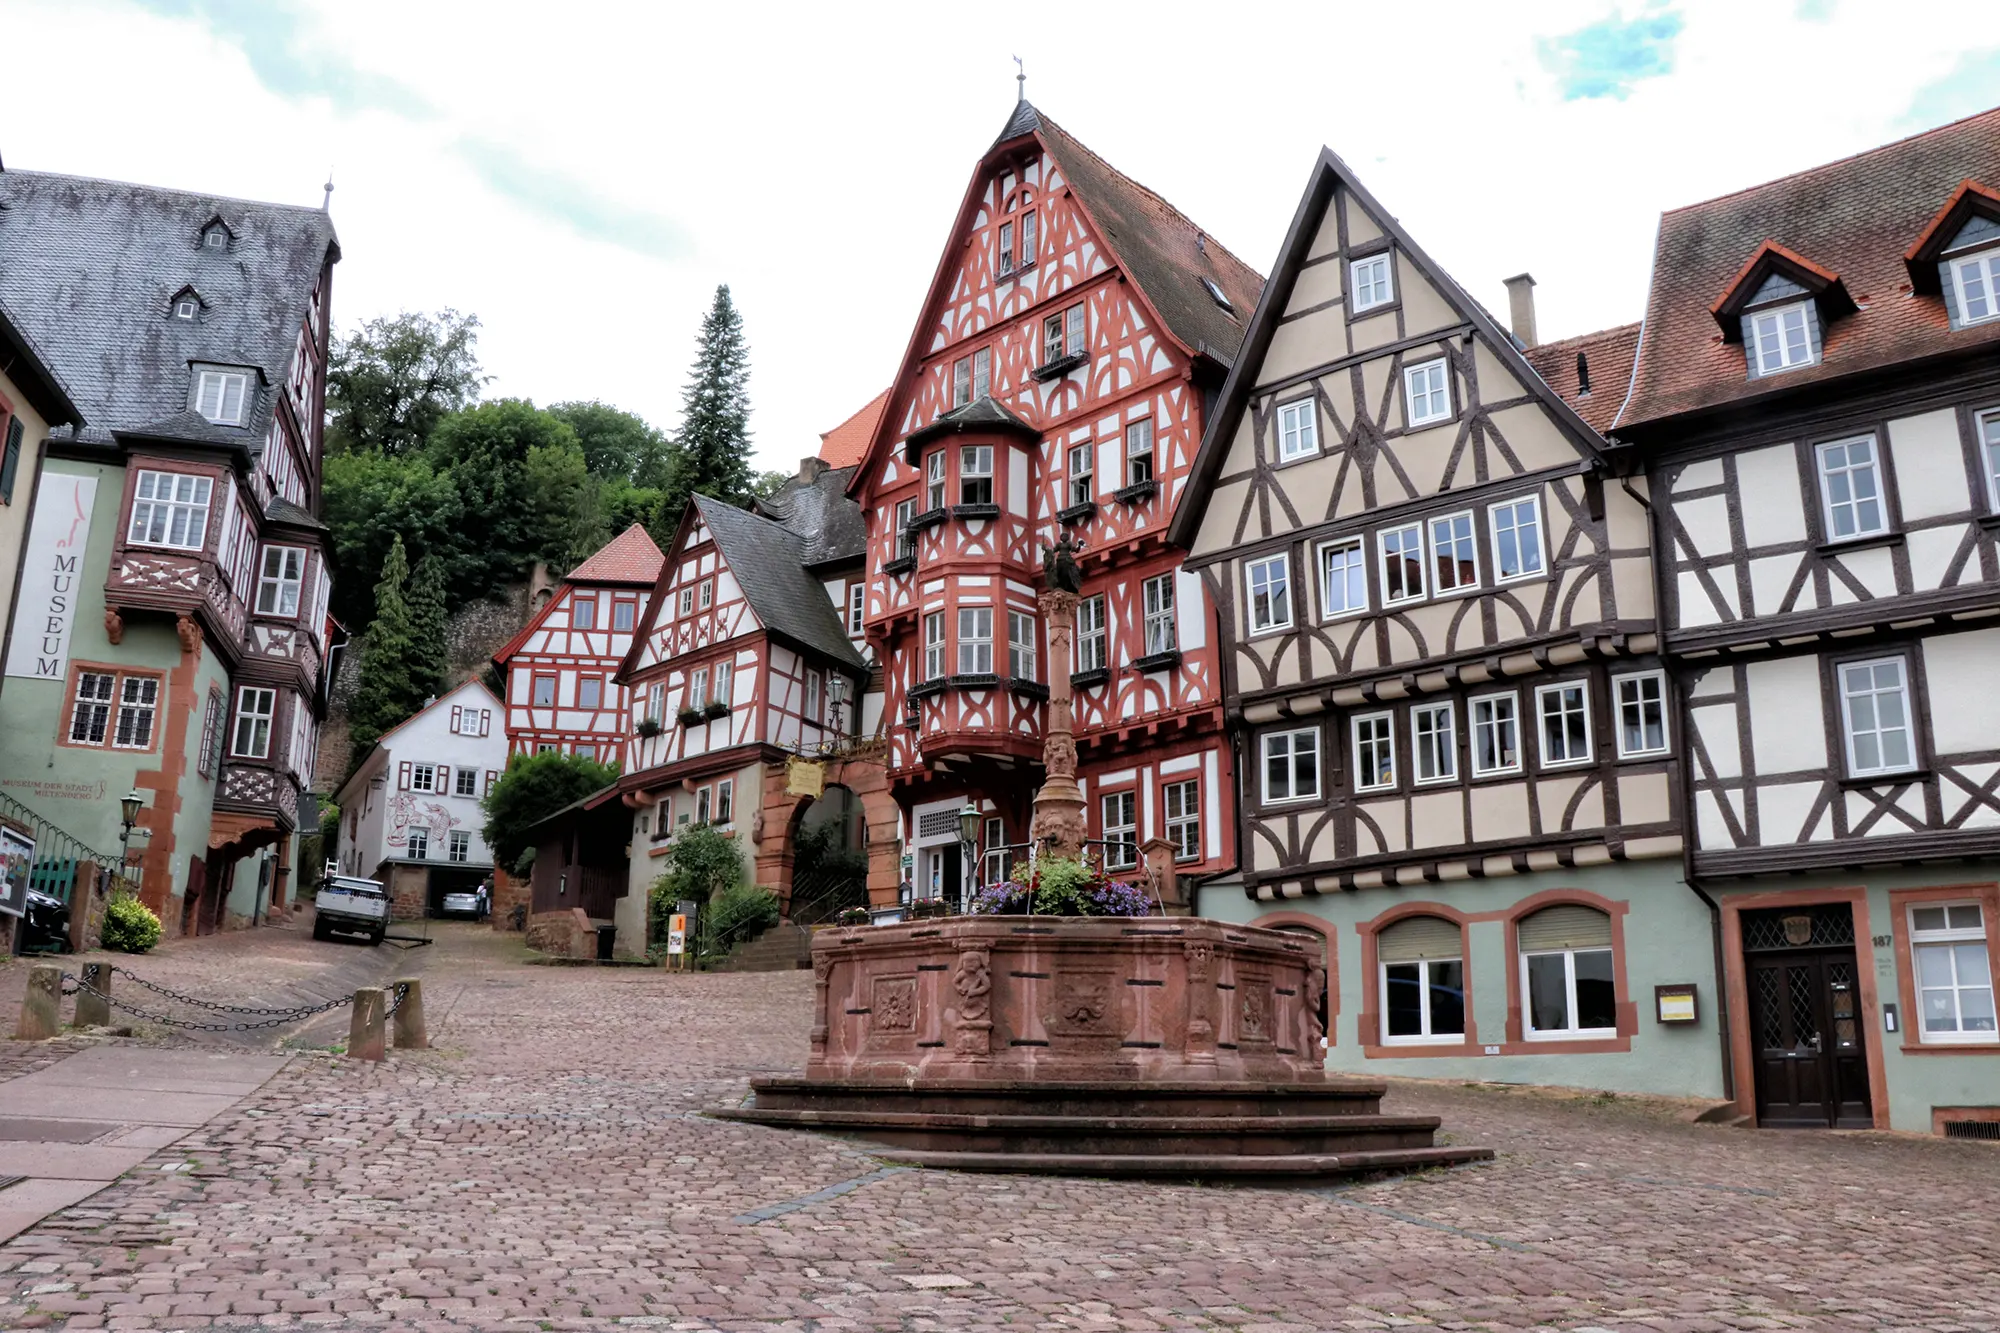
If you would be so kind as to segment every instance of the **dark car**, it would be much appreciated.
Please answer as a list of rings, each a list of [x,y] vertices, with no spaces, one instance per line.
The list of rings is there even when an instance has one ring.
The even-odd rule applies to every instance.
[[[21,954],[44,954],[68,952],[70,913],[68,905],[58,899],[31,889],[28,893],[21,925]]]

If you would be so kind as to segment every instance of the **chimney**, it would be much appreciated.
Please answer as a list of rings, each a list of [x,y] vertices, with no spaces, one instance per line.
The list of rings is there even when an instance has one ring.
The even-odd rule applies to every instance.
[[[1511,331],[1524,347],[1531,348],[1538,344],[1533,293],[1535,281],[1530,274],[1525,272],[1505,280],[1509,300]]]

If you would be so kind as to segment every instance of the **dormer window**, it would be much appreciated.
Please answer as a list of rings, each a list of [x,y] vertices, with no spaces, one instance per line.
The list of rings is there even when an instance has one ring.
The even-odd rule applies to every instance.
[[[1964,179],[1904,256],[1915,294],[1942,297],[1952,329],[1958,329],[2000,318],[2000,191],[1974,180]]]
[[[1773,240],[1762,242],[1710,309],[1726,340],[1743,342],[1747,375],[1754,379],[1820,363],[1824,330],[1833,322],[1854,313],[1858,307],[1838,274]]]
[[[202,228],[199,234],[200,247],[206,251],[227,251],[233,235],[226,223],[218,215],[211,218]]]
[[[1956,326],[1963,327],[2000,317],[2000,245],[1948,262],[1957,315]]]
[[[1203,276],[1200,280],[1204,288],[1213,301],[1227,313],[1234,314],[1235,308],[1216,282],[1209,277]]]
[[[1811,301],[1800,301],[1744,315],[1747,351],[1753,377],[1761,377],[1815,363],[1818,359],[1817,322]]]
[[[238,426],[244,424],[249,396],[249,377],[245,371],[210,369],[200,369],[196,376],[194,408],[201,416],[217,425]]]
[[[181,298],[174,303],[174,318],[191,321],[195,318],[198,311],[198,302],[191,298]]]

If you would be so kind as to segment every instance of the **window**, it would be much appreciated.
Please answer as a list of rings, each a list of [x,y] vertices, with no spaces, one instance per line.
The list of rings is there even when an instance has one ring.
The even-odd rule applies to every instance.
[[[733,663],[728,661],[722,661],[715,664],[713,679],[713,691],[709,698],[710,702],[720,703],[725,706],[733,705],[733,691],[732,687]]]
[[[997,257],[998,273],[1003,276],[1011,274],[1015,270],[1014,229],[1012,222],[1003,222],[998,229],[998,252]]]
[[[1502,582],[1543,574],[1544,564],[1540,530],[1538,497],[1530,496],[1492,506],[1488,511],[1492,528],[1493,554],[1496,579]]]
[[[1613,686],[1617,712],[1619,758],[1628,758],[1666,753],[1668,749],[1664,701],[1664,674],[1654,673],[1614,677]]]
[[[1615,978],[1610,919],[1604,912],[1578,904],[1546,908],[1522,920],[1518,927],[1525,1033],[1529,1037],[1613,1036],[1617,1028]]]
[[[1290,731],[1267,733],[1261,739],[1263,778],[1263,803],[1268,804],[1317,798],[1319,794],[1318,758],[1319,730],[1315,727]]]
[[[1085,354],[1087,341],[1087,315],[1084,305],[1080,303],[1069,308],[1065,313],[1066,330],[1065,335],[1065,354],[1072,356]]]
[[[1155,475],[1153,449],[1153,424],[1148,417],[1128,424],[1125,430],[1126,474],[1127,485],[1136,485],[1153,480]]]
[[[657,681],[649,685],[646,697],[645,714],[646,719],[656,722],[663,720],[665,683]]]
[[[108,732],[111,704],[114,697],[116,679],[114,674],[84,671],[79,673],[69,735],[72,744],[104,745]]]
[[[1587,686],[1582,682],[1539,687],[1537,691],[1537,702],[1541,725],[1541,746],[1540,763],[1544,767],[1589,761],[1591,754],[1591,738],[1587,704]]]
[[[174,312],[174,317],[183,320],[192,320],[196,317],[198,310],[198,302],[192,298],[183,298],[175,301]]]
[[[1146,652],[1148,656],[1177,650],[1177,638],[1174,601],[1174,575],[1170,573],[1143,580],[1142,589],[1143,625]]]
[[[408,859],[423,860],[428,859],[428,829],[420,827],[406,829],[406,855]]]
[[[1954,261],[1950,265],[1951,281],[1955,291],[1959,327],[1985,321],[2000,315],[2000,249],[1987,251]]]
[[[897,541],[896,558],[912,558],[916,555],[917,541],[916,535],[910,530],[910,523],[915,513],[916,500],[905,500],[897,503],[895,510],[895,530]]]
[[[257,614],[280,616],[294,616],[298,613],[306,551],[302,548],[272,546],[264,548],[260,578],[256,599]]]
[[[1990,412],[1981,416],[1978,421],[1985,475],[1989,488],[1989,498],[1991,506],[1996,513],[2000,513],[2000,412]]]
[[[1384,1043],[1389,1044],[1464,1040],[1465,996],[1461,926],[1440,917],[1416,916],[1398,920],[1376,934],[1376,951],[1381,973]]]
[[[1926,1043],[1994,1042],[2000,1035],[1997,1029],[1994,988],[1981,907],[1977,903],[1921,904],[1910,908],[1912,958],[1921,1016],[1920,1040]]]
[[[1019,250],[1018,267],[1025,268],[1036,264],[1038,247],[1038,219],[1036,211],[1028,210],[1020,214],[1019,231]]]
[[[1364,556],[1361,539],[1356,538],[1323,544],[1320,549],[1322,580],[1322,617],[1329,619],[1365,611],[1368,605]]]
[[[1033,616],[1011,610],[1008,614],[1009,636],[1009,675],[1017,680],[1038,680],[1036,656],[1036,624]]]
[[[943,449],[928,455],[925,461],[927,511],[941,510],[945,503],[945,457]]]
[[[1246,568],[1250,624],[1250,632],[1254,634],[1290,628],[1292,621],[1289,591],[1289,567],[1287,554],[1278,555],[1248,562]]]
[[[1407,426],[1413,429],[1449,419],[1452,415],[1446,362],[1441,359],[1408,368],[1404,371],[1404,385]]]
[[[803,717],[808,721],[817,724],[823,722],[824,712],[824,677],[818,669],[809,669],[805,672]]]
[[[1003,820],[998,817],[988,817],[983,822],[983,850],[981,860],[981,883],[989,885],[1004,882],[1010,877],[1011,859],[1006,843]]]
[[[558,752],[559,746],[551,742],[537,742],[535,750],[536,754]]]
[[[696,790],[694,822],[698,824],[706,824],[711,821],[713,788],[704,785]]]
[[[572,599],[571,627],[580,630],[592,630],[596,628],[596,611],[597,603],[595,597],[577,596]]]
[[[1472,748],[1471,763],[1474,777],[1519,772],[1521,768],[1518,709],[1518,697],[1512,694],[1475,697],[1469,703]]]
[[[1201,859],[1199,781],[1194,779],[1165,784],[1163,794],[1165,836],[1172,845],[1175,861],[1196,861]]]
[[[212,778],[219,766],[227,705],[226,698],[220,690],[212,688],[209,693],[205,710],[198,759],[198,773],[205,778]]]
[[[612,630],[617,631],[631,631],[635,624],[636,602],[626,599],[620,599],[613,602],[613,613]]]
[[[18,415],[0,412],[0,455],[0,506],[14,503],[14,494],[24,440],[25,426]]]
[[[1043,364],[1048,365],[1062,359],[1065,354],[1065,320],[1062,314],[1048,316],[1044,321],[1043,334]]]
[[[993,503],[993,448],[989,445],[968,445],[960,448],[960,503],[968,505],[985,505]]]
[[[712,580],[705,580],[700,583],[698,591],[698,599],[699,607],[704,610],[709,609],[713,603],[714,585]]]
[[[1352,311],[1357,314],[1393,301],[1390,255],[1386,253],[1354,261],[1350,265],[1350,284],[1352,291]]]
[[[470,832],[463,830],[454,830],[449,833],[448,858],[452,863],[463,863],[469,861],[470,843]]]
[[[409,790],[428,793],[440,791],[445,784],[439,780],[438,766],[426,763],[418,763],[411,766],[409,782]]]
[[[690,674],[686,706],[692,709],[699,709],[705,706],[709,696],[709,669],[705,666],[693,670]]]
[[[1884,533],[1888,527],[1881,489],[1874,437],[1865,436],[1818,446],[1817,452],[1829,542]]]
[[[1094,496],[1094,463],[1095,445],[1085,443],[1073,447],[1068,451],[1069,465],[1069,505],[1079,505],[1090,502]],[[1996,445],[1996,457],[2000,457],[2000,445]]]
[[[1813,362],[1816,358],[1807,306],[1802,302],[1749,314],[1745,320],[1752,376],[1763,376]]]
[[[1316,454],[1318,450],[1316,427],[1316,406],[1314,400],[1310,397],[1294,402],[1280,405],[1278,412],[1279,438],[1279,457],[1281,462],[1288,462]]]
[[[137,479],[128,542],[198,551],[205,545],[213,478],[188,474],[141,471]]]
[[[490,710],[458,707],[454,707],[452,711],[453,720],[452,729],[454,733],[467,736],[483,736],[487,734],[490,726]]]
[[[1906,695],[1905,665],[1902,657],[1841,665],[1839,672],[1850,774],[1856,776],[1903,771],[1915,767]]]
[[[717,784],[714,817],[715,823],[728,824],[733,817],[733,779],[723,779]]]
[[[1128,869],[1138,866],[1136,814],[1136,793],[1127,791],[1105,795],[1102,799],[1103,834],[1106,845],[1104,852],[1104,864],[1107,869]]]
[[[603,692],[603,681],[601,677],[590,675],[579,676],[577,706],[582,709],[597,709],[602,706]]]
[[[204,370],[197,375],[196,411],[212,423],[231,426],[243,424],[248,385],[247,373]]]
[[[1420,784],[1455,780],[1457,776],[1454,708],[1449,703],[1414,708],[1411,712],[1415,781]]]
[[[1218,284],[1211,277],[1203,276],[1199,279],[1202,286],[1213,301],[1225,311],[1234,314],[1236,309]]]
[[[1479,579],[1471,514],[1462,513],[1432,519],[1429,523],[1435,591],[1440,594],[1478,586]]]
[[[598,747],[594,744],[579,744],[572,745],[571,753],[577,757],[593,761],[598,759]]]
[[[455,796],[468,797],[477,796],[478,770],[463,767],[455,770],[453,792]]]
[[[1385,605],[1420,599],[1425,595],[1424,561],[1421,525],[1412,524],[1379,533],[1377,539],[1380,552],[1383,600]]]
[[[532,681],[532,706],[541,707],[551,707],[555,705],[556,697],[557,678],[553,675],[535,675]]]
[[[943,678],[945,674],[945,647],[944,616],[941,611],[925,615],[925,680],[932,681]]]
[[[958,615],[958,673],[971,675],[993,673],[992,638],[993,613],[990,607],[960,608]]]
[[[864,624],[866,584],[858,578],[847,588],[848,598],[847,619],[848,631],[851,636],[862,635]]]
[[[683,617],[691,615],[693,611],[693,588],[685,587],[680,590],[678,600],[678,607],[679,615]]]
[[[1392,714],[1386,712],[1359,716],[1353,719],[1353,738],[1355,757],[1355,789],[1362,791],[1393,789],[1396,784],[1395,758]]]
[[[972,401],[972,367],[970,358],[962,358],[954,363],[952,371],[952,408],[964,406]]]
[[[1075,669],[1079,672],[1101,670],[1107,667],[1107,632],[1105,616],[1105,598],[1101,594],[1082,599],[1078,604],[1076,626],[1077,659]]]
[[[228,235],[223,226],[217,225],[208,229],[203,235],[203,245],[207,248],[221,249],[227,247]]]
[[[986,397],[990,394],[991,384],[991,364],[992,354],[990,348],[981,348],[974,353],[972,358],[973,370],[972,394],[975,399]]]
[[[269,688],[243,687],[238,692],[236,723],[231,752],[237,757],[266,758],[269,754],[276,691]]]

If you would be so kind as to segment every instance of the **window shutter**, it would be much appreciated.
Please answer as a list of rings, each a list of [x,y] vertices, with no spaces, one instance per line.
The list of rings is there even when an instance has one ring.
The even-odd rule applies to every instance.
[[[1461,929],[1456,923],[1439,917],[1419,916],[1398,920],[1377,935],[1377,960],[1387,963],[1408,962],[1429,959],[1459,959],[1463,953]]]
[[[435,767],[433,781],[433,790],[438,794],[450,794],[452,790],[451,777],[451,768],[447,765],[440,764]]]
[[[1521,921],[1518,927],[1519,948],[1523,952],[1538,952],[1564,949],[1609,948],[1612,942],[1610,917],[1602,911],[1581,905],[1562,905],[1544,909]]]
[[[455,734],[459,734],[461,730],[461,721],[464,709],[460,706],[454,706],[451,711],[450,729]]]
[[[411,774],[412,764],[408,761],[403,761],[398,764],[398,790],[408,791],[411,786]]]
[[[1939,266],[1943,297],[1947,312],[1949,325],[1955,329],[1961,327],[1961,318],[1957,303],[1957,297],[1951,263],[1940,261]]]
[[[490,724],[490,710],[482,709],[480,713],[479,732],[479,736],[484,737],[488,735]]]
[[[12,504],[24,434],[24,424],[17,414],[6,418],[4,456],[0,456],[0,503]]]
[[[491,787],[496,780],[498,775],[496,771],[490,770],[485,771],[485,789],[489,791]]]

